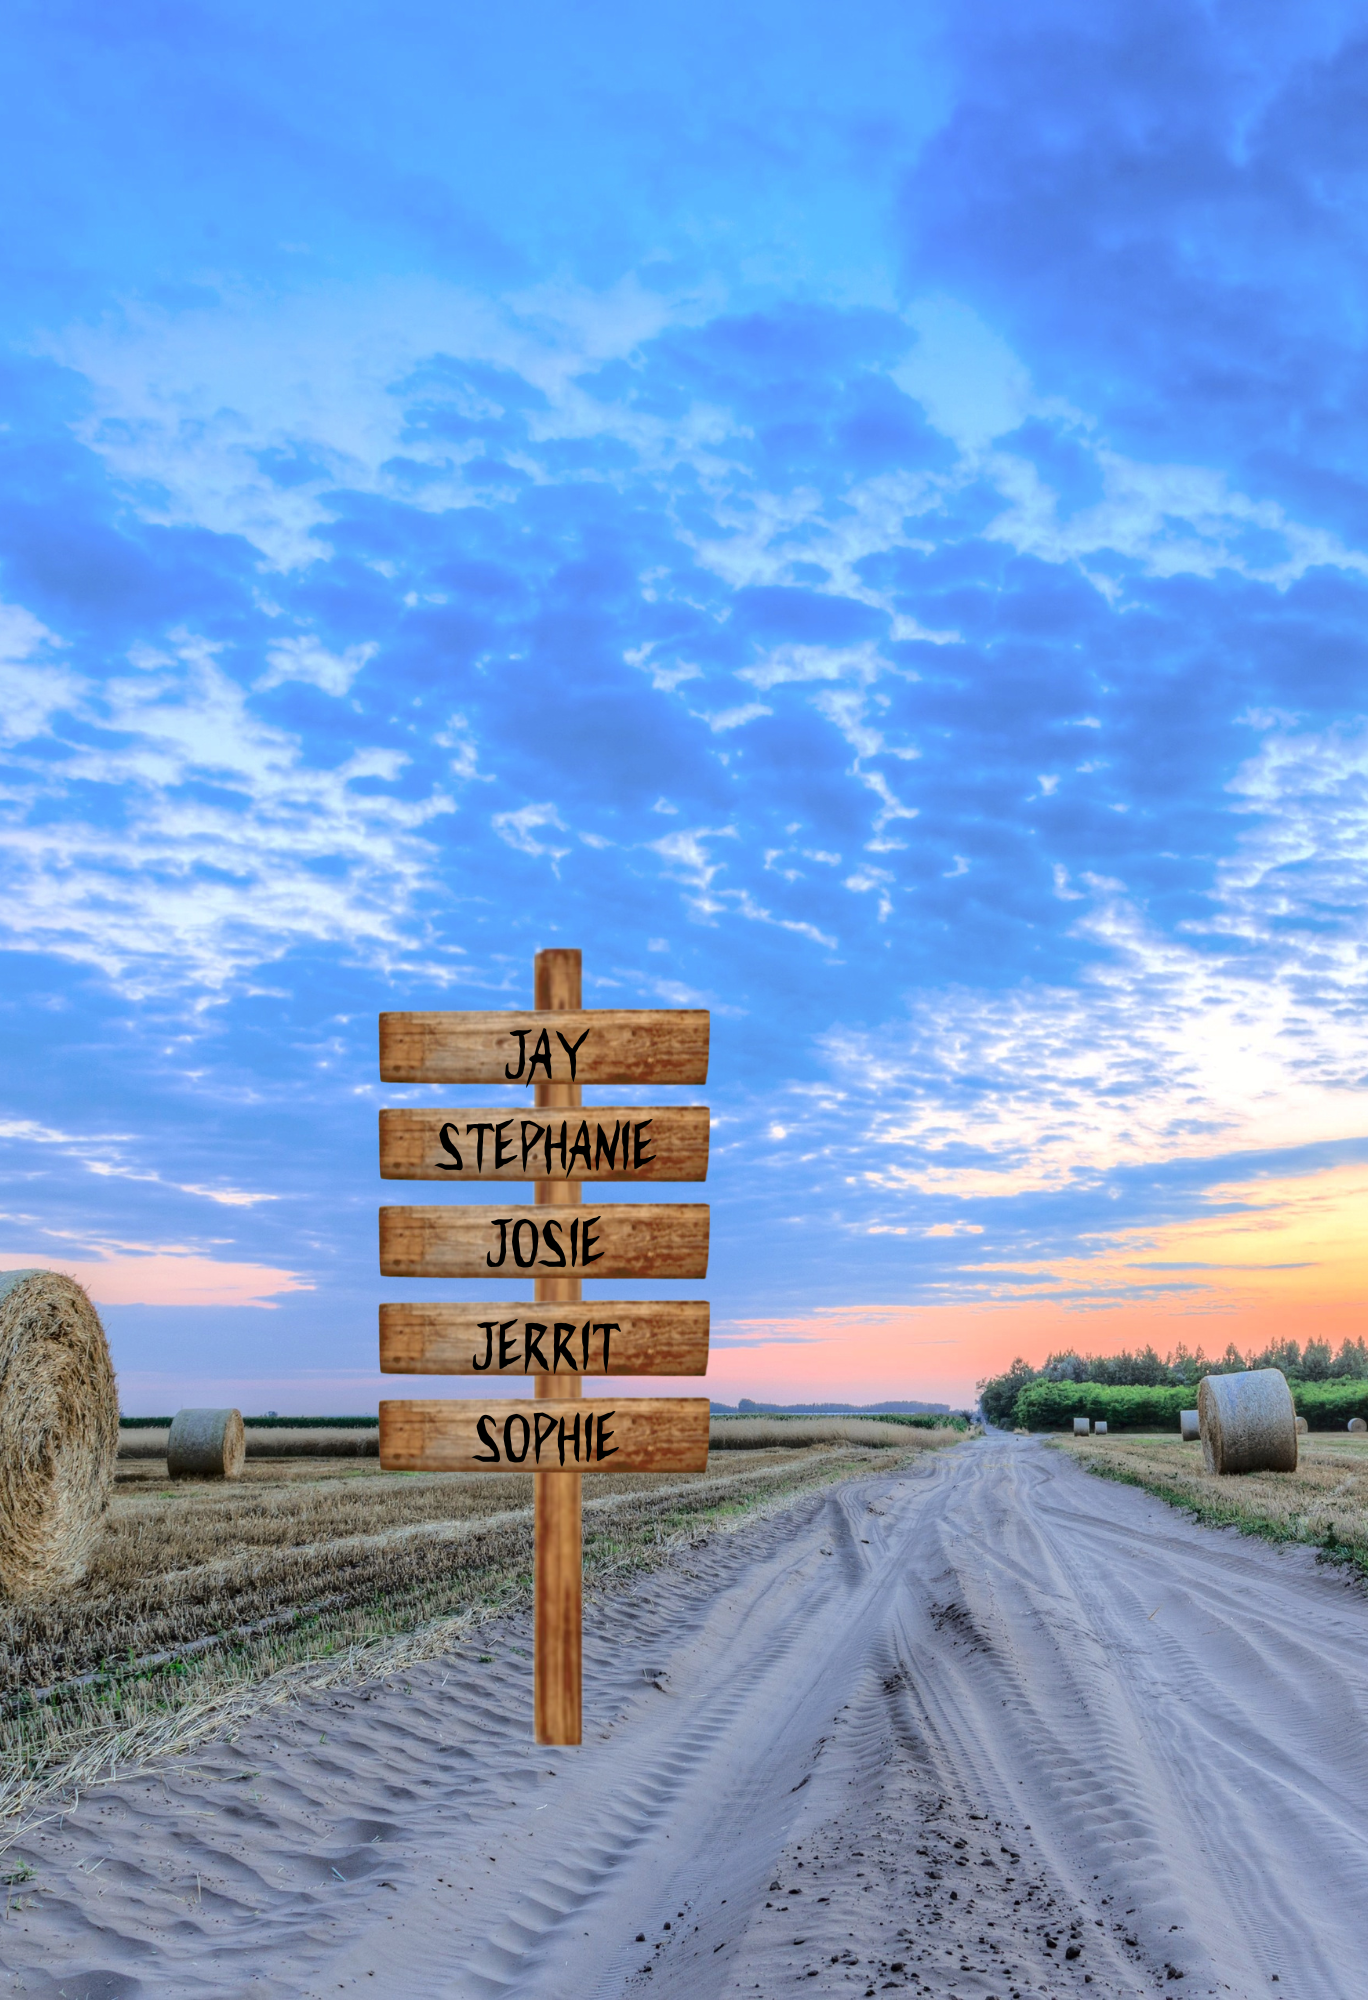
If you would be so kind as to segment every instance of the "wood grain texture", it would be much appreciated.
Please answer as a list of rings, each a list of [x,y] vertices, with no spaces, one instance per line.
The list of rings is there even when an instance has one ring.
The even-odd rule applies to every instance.
[[[380,1402],[380,1463],[385,1470],[475,1472],[520,1470],[556,1476],[606,1471],[687,1473],[707,1469],[709,1405],[707,1398],[594,1398],[572,1400],[516,1399],[389,1400]]]
[[[623,1204],[535,1205],[384,1207],[380,1208],[380,1269],[387,1276],[497,1278],[523,1281],[527,1278],[704,1278],[708,1272],[709,1210],[707,1204]]]
[[[554,1023],[534,1010],[509,1011],[384,1013],[380,1015],[380,1074],[385,1081],[463,1084],[530,1084],[556,1082],[584,1085],[643,1084],[699,1085],[707,1081],[710,1018],[707,1010],[558,1010]]]
[[[558,1106],[511,1113],[491,1108],[386,1109],[379,1113],[380,1170],[382,1178],[443,1181],[554,1182],[609,1181],[703,1181],[708,1173],[710,1114],[705,1106],[664,1107],[594,1106],[587,1110]]]
[[[579,1474],[540,1472],[534,1473],[534,1741],[544,1745],[578,1745],[582,1739],[582,1650],[583,1646],[582,1481]],[[579,1407],[562,1401],[560,1411]]]
[[[664,1375],[704,1375],[708,1364],[710,1312],[707,1301],[594,1301],[585,1306],[572,1302],[539,1305],[516,1302],[385,1304],[380,1307],[380,1367],[386,1373],[488,1375],[490,1381],[526,1374],[541,1377]]]
[[[579,1474],[534,1472],[534,1737],[537,1744],[578,1745],[582,1738],[582,1500]],[[539,951],[534,962],[534,1003],[538,1010],[561,1014],[580,1010],[582,1001],[582,953],[571,948]],[[549,1122],[557,1109],[565,1113],[582,1105],[582,1090],[577,1081],[538,1081],[533,1092],[536,1108]],[[583,1298],[579,1278],[538,1278],[534,1284],[535,1301],[562,1313]],[[569,1401],[582,1396],[580,1377],[552,1372],[537,1376],[533,1394],[538,1400]],[[533,1200],[540,1206],[581,1203],[582,1191],[577,1182],[536,1181]]]

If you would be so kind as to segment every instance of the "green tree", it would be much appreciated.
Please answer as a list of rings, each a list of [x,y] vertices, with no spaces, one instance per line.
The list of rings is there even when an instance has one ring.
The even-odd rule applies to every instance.
[[[1189,1350],[1184,1343],[1180,1343],[1169,1358],[1168,1364],[1171,1378],[1174,1382],[1192,1387],[1199,1383],[1203,1376],[1214,1371],[1200,1346],[1194,1351]]]
[[[1285,1376],[1300,1378],[1303,1372],[1301,1351],[1298,1342],[1290,1339],[1272,1344],[1262,1353],[1251,1357],[1249,1366],[1253,1368],[1271,1368],[1280,1370]]]
[[[1017,1397],[1021,1389],[1037,1378],[1037,1371],[1018,1356],[1005,1374],[980,1381],[977,1386],[980,1403],[987,1421],[1002,1426],[1010,1426],[1013,1422]]]
[[[1089,1379],[1089,1362],[1072,1350],[1065,1350],[1048,1356],[1042,1368],[1036,1372],[1037,1378],[1048,1381],[1078,1383]]]
[[[1331,1347],[1327,1341],[1308,1341],[1302,1353],[1300,1373],[1306,1381],[1322,1381],[1329,1378],[1333,1364]]]

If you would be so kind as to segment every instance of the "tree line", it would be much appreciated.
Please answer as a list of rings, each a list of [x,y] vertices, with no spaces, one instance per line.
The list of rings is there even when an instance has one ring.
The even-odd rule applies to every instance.
[[[1182,1344],[1162,1358],[1151,1345],[1139,1352],[1106,1356],[1081,1355],[1072,1349],[1053,1354],[1037,1369],[1018,1356],[1006,1372],[976,1384],[984,1416],[994,1424],[1011,1425],[1020,1392],[1033,1382],[1090,1383],[1121,1387],[1195,1387],[1204,1375],[1270,1367],[1279,1369],[1292,1382],[1368,1380],[1368,1342],[1345,1339],[1336,1354],[1328,1342],[1308,1341],[1303,1349],[1295,1339],[1276,1343],[1257,1354],[1243,1355],[1231,1342],[1219,1359],[1209,1360],[1200,1347],[1192,1351]]]

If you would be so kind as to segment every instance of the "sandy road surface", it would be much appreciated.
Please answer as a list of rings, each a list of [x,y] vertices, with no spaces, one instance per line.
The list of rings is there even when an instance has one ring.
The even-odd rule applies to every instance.
[[[647,1993],[686,1999],[903,1993],[937,1996],[1204,1994],[1343,2000],[1368,1997],[1368,1600],[1308,1556],[1197,1528],[1144,1494],[1095,1479],[1033,1442],[989,1437],[895,1474],[871,1474],[702,1544],[590,1616],[586,1745],[578,1753],[531,1746],[526,1626],[509,1622],[407,1680],[290,1709],[156,1774],[91,1793],[72,1820],[37,1832],[22,1850],[34,1869],[0,1933],[0,1991],[87,2000],[119,1996],[368,1994],[406,2000],[609,2000]]]

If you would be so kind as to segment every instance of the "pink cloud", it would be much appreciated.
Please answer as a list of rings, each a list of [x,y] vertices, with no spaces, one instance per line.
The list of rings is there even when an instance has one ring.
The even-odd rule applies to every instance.
[[[50,1252],[24,1256],[9,1254],[0,1259],[0,1269],[33,1268],[57,1270],[79,1281],[98,1305],[252,1306],[272,1309],[273,1295],[315,1288],[311,1280],[289,1271],[253,1264],[228,1262],[186,1252],[161,1250],[142,1255],[112,1255],[93,1261],[54,1258]]]

